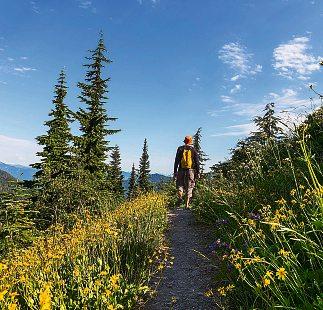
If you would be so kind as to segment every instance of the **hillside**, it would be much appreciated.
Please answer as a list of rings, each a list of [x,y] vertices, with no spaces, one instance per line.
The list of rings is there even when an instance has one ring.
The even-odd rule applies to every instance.
[[[8,187],[9,182],[11,181],[15,181],[15,178],[11,175],[5,171],[1,170],[0,171],[0,192]]]

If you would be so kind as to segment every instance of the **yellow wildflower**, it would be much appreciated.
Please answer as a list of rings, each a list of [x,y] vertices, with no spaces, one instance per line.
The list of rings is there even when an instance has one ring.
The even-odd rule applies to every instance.
[[[286,257],[287,257],[291,254],[290,253],[289,251],[284,251],[286,250],[282,249],[278,252],[281,256]]]
[[[117,308],[116,308],[111,304],[110,304],[107,309],[110,310],[117,310]]]
[[[251,256],[255,251],[255,249],[254,248],[250,248],[248,251]]]
[[[105,276],[109,274],[107,273],[109,272],[103,271],[99,274],[102,276]]]
[[[265,275],[265,277],[267,277],[272,278],[273,272],[271,271],[267,271]]]
[[[16,307],[18,307],[16,303],[12,303],[8,306],[8,310],[14,310],[19,309]]]
[[[268,286],[270,283],[271,282],[269,278],[265,277],[263,278],[262,279],[262,280],[264,287]]]
[[[248,219],[248,224],[253,227],[256,227],[256,222],[252,219]]]
[[[213,296],[213,292],[210,288],[209,290],[208,290],[203,294],[207,297],[212,297]]]
[[[51,297],[50,286],[48,283],[43,290],[42,289],[39,295],[39,302],[40,310],[50,310],[51,308]]]
[[[108,288],[105,292],[106,297],[110,298],[108,297],[110,297],[112,293],[110,289],[109,291]]]
[[[3,290],[5,291],[0,292],[0,301],[4,300],[4,297],[8,291],[7,290]]]
[[[287,202],[284,198],[280,198],[282,199],[276,201],[277,203],[277,204],[281,205],[285,205]]]
[[[285,280],[287,273],[285,269],[286,268],[280,267],[282,268],[277,269],[276,276],[279,278],[277,279],[284,280]]]
[[[226,292],[225,287],[221,287],[217,289],[218,292],[220,296],[226,296]]]
[[[77,268],[75,268],[73,272],[74,277],[78,277],[80,273],[79,274],[79,269]]]
[[[241,270],[241,264],[239,263],[237,263],[233,266],[235,266],[235,268],[239,270],[240,268]]]

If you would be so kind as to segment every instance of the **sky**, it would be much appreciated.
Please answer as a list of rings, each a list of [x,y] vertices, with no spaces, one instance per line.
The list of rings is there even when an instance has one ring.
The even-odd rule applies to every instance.
[[[266,103],[275,102],[277,111],[287,126],[300,119],[319,104],[318,100],[310,100],[313,95],[308,86],[312,84],[319,91],[323,92],[323,67],[318,66],[323,57],[323,0],[316,0],[97,0],[0,0],[0,162],[26,165],[37,161],[35,154],[39,149],[34,138],[46,132],[44,125],[52,105],[53,89],[61,69],[65,69],[67,74],[68,92],[66,103],[75,112],[81,105],[77,97],[79,93],[77,82],[84,80],[86,58],[89,54],[88,50],[95,48],[102,29],[109,57],[113,61],[106,69],[104,75],[111,78],[109,85],[109,99],[106,106],[109,115],[119,119],[109,126],[122,131],[109,138],[111,145],[120,145],[123,170],[130,171],[133,161],[137,166],[142,151],[143,141],[147,138],[152,172],[171,174],[176,148],[181,145],[185,135],[193,134],[202,126],[202,147],[210,158],[208,166],[229,157],[230,151],[238,141],[255,129],[252,120],[256,115],[262,115]],[[77,133],[77,124],[73,124],[73,131]]]

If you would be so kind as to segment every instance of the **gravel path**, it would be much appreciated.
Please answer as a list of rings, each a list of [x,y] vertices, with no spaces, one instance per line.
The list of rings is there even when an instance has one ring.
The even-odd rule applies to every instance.
[[[169,241],[170,251],[170,255],[175,257],[173,266],[165,270],[161,276],[159,288],[157,286],[157,294],[156,298],[149,301],[145,306],[144,310],[166,310],[170,309],[179,310],[192,310],[197,309],[202,310],[215,309],[219,309],[213,300],[204,296],[204,294],[210,287],[215,270],[207,259],[203,258],[199,253],[206,254],[207,246],[210,242],[210,237],[209,230],[195,221],[191,211],[178,208],[169,213],[170,227],[167,236]]]

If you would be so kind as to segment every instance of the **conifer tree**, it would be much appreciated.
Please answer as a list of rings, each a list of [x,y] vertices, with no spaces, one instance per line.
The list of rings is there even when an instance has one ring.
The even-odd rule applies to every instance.
[[[152,188],[149,177],[150,171],[150,165],[148,151],[147,139],[145,139],[144,142],[143,150],[139,165],[138,185],[140,191],[142,192],[146,192],[150,190]]]
[[[128,195],[127,195],[129,200],[135,197],[137,193],[137,176],[136,172],[135,165],[133,164],[131,173],[129,181],[129,184]]]
[[[208,157],[202,149],[201,146],[201,139],[202,135],[201,134],[202,128],[200,127],[194,135],[193,138],[193,145],[199,156],[200,166],[200,171],[202,175],[204,171],[205,162],[210,159]]]
[[[274,106],[276,105],[274,103],[270,103],[266,105],[264,110],[265,114],[263,116],[259,116],[254,118],[254,121],[257,126],[259,130],[258,131],[253,133],[254,135],[254,140],[255,140],[261,143],[265,143],[266,141],[276,139],[281,131],[281,129],[279,126],[280,117],[275,116]]]
[[[37,153],[37,154],[42,160],[38,163],[30,165],[38,170],[35,175],[36,180],[41,188],[52,179],[54,179],[62,175],[69,175],[71,171],[71,163],[70,144],[72,137],[69,126],[72,121],[70,117],[71,113],[64,101],[67,93],[66,80],[65,72],[62,70],[59,76],[58,82],[55,86],[55,96],[53,101],[54,107],[48,115],[52,118],[44,123],[48,127],[47,134],[37,137],[36,139],[39,145],[43,146],[43,150]]]
[[[82,168],[96,179],[96,180],[106,182],[108,167],[106,163],[108,152],[111,148],[108,145],[109,141],[106,140],[106,136],[114,134],[120,130],[108,130],[108,122],[116,120],[116,118],[108,117],[107,112],[104,106],[108,97],[105,96],[108,92],[108,83],[111,78],[103,78],[103,70],[106,64],[110,64],[111,60],[106,55],[107,51],[101,34],[97,47],[93,50],[90,50],[91,56],[86,58],[91,63],[84,65],[88,70],[86,74],[85,82],[78,83],[81,93],[79,98],[86,106],[85,110],[81,108],[76,114],[76,117],[80,123],[81,136],[77,140],[77,155],[81,163]]]
[[[124,195],[123,178],[121,166],[121,161],[120,150],[118,146],[115,146],[111,154],[110,169],[110,173],[109,177],[111,178],[111,186],[112,192],[118,195],[122,196]]]

